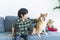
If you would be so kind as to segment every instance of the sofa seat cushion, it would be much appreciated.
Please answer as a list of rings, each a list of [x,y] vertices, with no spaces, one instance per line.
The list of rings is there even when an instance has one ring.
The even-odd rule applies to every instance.
[[[28,34],[28,38],[27,36],[28,40],[60,40],[60,32],[48,32],[47,31],[48,35],[41,34],[41,37],[39,37],[36,35],[33,36],[29,35]]]
[[[48,35],[46,35],[42,34],[39,40],[60,40],[60,32],[48,32]],[[10,32],[6,32],[4,33],[0,33],[0,40],[13,40],[15,38],[10,36],[10,34],[9,36]],[[36,39],[37,37],[38,36],[34,37],[36,36],[32,36],[28,38],[32,38]]]
[[[48,32],[47,31],[48,35],[42,35],[41,39],[42,38],[41,40],[60,40],[60,32]]]
[[[0,40],[14,40],[14,36],[13,38],[10,34],[12,33],[8,32],[4,32],[6,33],[0,33]],[[25,40],[22,38],[18,39],[21,40]]]
[[[11,37],[9,32],[4,32],[6,33],[0,33],[0,40],[13,40],[14,37]]]

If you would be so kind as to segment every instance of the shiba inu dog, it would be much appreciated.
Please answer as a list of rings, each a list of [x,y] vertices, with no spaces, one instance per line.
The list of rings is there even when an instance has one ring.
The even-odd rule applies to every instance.
[[[46,28],[46,22],[45,22],[47,15],[47,13],[41,13],[40,17],[37,19],[36,27],[36,31],[39,37],[40,37],[40,35],[44,30],[44,34],[47,35]]]

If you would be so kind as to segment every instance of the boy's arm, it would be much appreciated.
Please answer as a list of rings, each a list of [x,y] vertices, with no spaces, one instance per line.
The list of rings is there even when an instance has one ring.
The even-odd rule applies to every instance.
[[[12,29],[11,36],[14,36],[15,31],[13,30],[15,30],[16,20],[12,25]]]
[[[15,24],[16,26],[16,20],[12,25],[12,34],[14,34]]]
[[[14,31],[15,29],[14,25],[15,27],[15,21],[12,26],[12,31],[11,36],[14,36]]]
[[[12,27],[12,31],[11,35],[13,38],[14,34],[14,27]]]
[[[37,19],[31,19],[32,23],[37,23]]]
[[[12,30],[11,34],[8,34],[13,37],[14,35],[14,28],[12,26]]]
[[[14,27],[12,27],[12,34],[14,34]]]

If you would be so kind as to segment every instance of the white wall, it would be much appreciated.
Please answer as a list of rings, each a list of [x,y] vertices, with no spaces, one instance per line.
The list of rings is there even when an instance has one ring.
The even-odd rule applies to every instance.
[[[59,32],[60,30],[60,18],[59,20],[60,16],[60,10],[59,9],[53,10],[54,7],[59,5],[57,0],[0,0],[0,16],[4,17],[10,15],[8,16],[12,16],[15,15],[13,16],[17,15],[18,10],[21,8],[26,8],[30,11],[29,12],[28,16],[31,18],[37,18],[41,12],[47,12],[48,14],[48,19],[52,19],[56,22],[54,24],[56,28],[57,26]]]

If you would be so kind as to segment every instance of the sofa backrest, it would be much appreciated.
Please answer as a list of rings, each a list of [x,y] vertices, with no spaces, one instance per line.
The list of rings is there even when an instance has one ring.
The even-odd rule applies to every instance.
[[[14,22],[18,17],[16,16],[6,16],[5,19],[5,31],[7,32],[11,32],[12,28],[12,25]]]
[[[5,32],[4,23],[4,18],[2,17],[0,17],[0,33]]]

